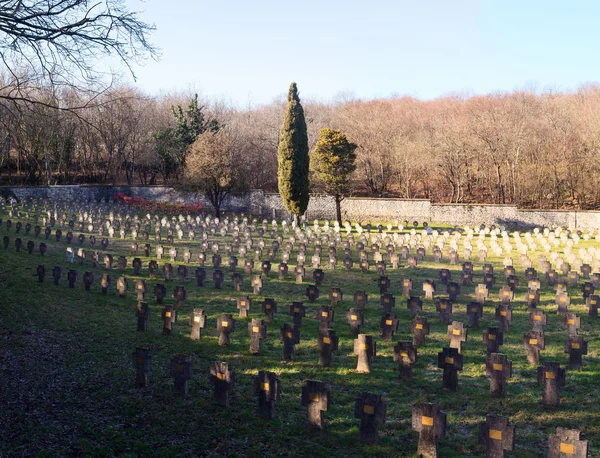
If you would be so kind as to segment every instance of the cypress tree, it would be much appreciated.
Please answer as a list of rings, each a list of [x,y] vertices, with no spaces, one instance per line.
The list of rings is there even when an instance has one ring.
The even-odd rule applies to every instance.
[[[290,86],[288,96],[288,103],[282,127],[280,133],[278,148],[278,184],[279,192],[288,211],[295,219],[304,214],[307,208],[309,199],[309,154],[307,130],[304,112],[299,99],[296,83],[292,82]]]

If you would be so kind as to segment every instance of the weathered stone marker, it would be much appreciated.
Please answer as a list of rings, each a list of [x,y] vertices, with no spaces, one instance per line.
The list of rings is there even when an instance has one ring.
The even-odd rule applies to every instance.
[[[193,376],[193,372],[192,357],[188,355],[175,355],[170,363],[170,374],[174,379],[174,390],[186,398],[188,394],[188,382]]]
[[[512,312],[509,304],[500,304],[496,309],[495,317],[498,321],[498,325],[499,329],[503,332],[508,332],[510,324],[512,320]]]
[[[503,339],[503,332],[500,331],[498,327],[489,327],[483,331],[483,343],[486,344],[486,351],[488,355],[492,353],[497,353],[502,345],[504,344]]]
[[[411,341],[399,341],[394,347],[394,361],[399,363],[399,377],[403,380],[410,380],[413,376],[413,367],[417,359],[417,350]]]
[[[217,404],[227,407],[230,405],[230,393],[233,391],[235,382],[235,374],[226,362],[217,362],[210,368],[210,379],[214,389],[214,399]]]
[[[203,309],[194,308],[190,316],[190,327],[191,325],[190,338],[192,340],[199,340],[201,337],[202,331],[205,327],[206,323],[206,315]]]
[[[439,313],[440,318],[440,322],[447,325],[450,321],[450,316],[452,313],[452,302],[448,299],[439,299],[436,303],[436,309]]]
[[[230,334],[235,331],[235,325],[236,323],[231,314],[223,313],[217,320],[217,330],[219,334],[218,346],[228,346],[230,343]]]
[[[239,316],[243,318],[249,317],[248,316],[248,311],[250,310],[251,306],[251,301],[248,295],[238,297],[237,302],[237,307],[239,311]]]
[[[356,336],[360,333],[360,328],[364,323],[364,313],[358,308],[351,308],[346,315],[346,320],[350,327],[350,331],[351,335]]]
[[[490,379],[490,393],[494,396],[503,397],[506,395],[507,381],[506,379],[512,377],[512,362],[508,360],[506,354],[492,353],[486,359],[486,374]]]
[[[379,440],[378,426],[384,424],[386,420],[386,404],[382,399],[381,395],[367,392],[362,392],[355,402],[355,418],[360,419],[359,436],[360,443],[375,443]]]
[[[150,313],[148,303],[139,301],[136,307],[137,326],[136,330],[140,332],[147,332],[147,325]]]
[[[458,371],[463,370],[463,357],[456,348],[444,347],[442,351],[438,353],[438,368],[443,368],[443,387],[455,391],[458,387]]]
[[[358,357],[357,366],[356,368],[357,372],[366,373],[371,373],[371,364],[376,355],[376,344],[373,340],[372,336],[363,334],[359,334],[357,338],[354,341],[354,352]]]
[[[569,354],[568,369],[582,371],[582,356],[587,355],[588,349],[587,341],[584,340],[583,336],[575,335],[570,335],[565,343],[565,352]]]
[[[285,323],[280,330],[280,339],[284,346],[283,351],[283,360],[293,360],[295,356],[295,346],[299,341],[299,328],[296,328],[295,325]]]
[[[479,443],[485,446],[486,453],[485,458],[504,458],[504,450],[509,451],[514,449],[516,434],[515,426],[508,424],[508,418],[491,415],[487,415],[486,420],[479,423],[478,436]]]
[[[259,319],[252,319],[250,323],[248,323],[248,335],[250,339],[250,346],[249,350],[251,354],[258,355],[261,353],[262,342],[266,337],[267,329],[263,320]]]
[[[163,322],[163,335],[171,335],[173,332],[173,324],[176,320],[176,312],[172,305],[165,305],[161,313],[161,319]]]
[[[421,457],[426,458],[438,458],[438,446],[439,438],[446,434],[446,413],[440,410],[438,405],[433,403],[417,403],[412,410],[412,429],[419,433],[419,438],[417,454]]]
[[[302,324],[302,319],[306,313],[306,309],[304,305],[300,302],[293,302],[290,306],[290,314],[292,317],[294,326],[300,327]]]
[[[539,364],[540,350],[545,350],[545,340],[543,332],[535,331],[529,331],[524,337],[524,346],[526,350],[527,354],[527,360],[529,364]]]
[[[265,316],[265,322],[269,323],[273,322],[273,318],[277,311],[277,304],[274,298],[264,298],[266,299],[262,302],[261,309]]]
[[[479,325],[479,320],[483,314],[483,308],[481,303],[477,302],[471,302],[467,304],[467,315],[469,318],[469,327],[473,328],[477,328]]]
[[[556,407],[560,402],[560,395],[559,388],[565,385],[565,370],[561,368],[559,362],[544,362],[542,366],[538,367],[537,373],[538,377],[538,383],[543,385],[544,389],[543,390],[542,402],[544,405]]]
[[[447,328],[447,337],[450,342],[449,347],[458,349],[459,354],[461,351],[461,346],[462,342],[466,342],[468,337],[468,329],[465,328],[462,322],[453,321]]]
[[[264,371],[260,371],[254,381],[254,392],[258,399],[258,415],[267,419],[273,418],[275,415],[275,402],[279,399],[280,393],[280,384],[276,374],[272,372]]]
[[[147,387],[149,384],[149,373],[151,370],[151,366],[152,360],[148,350],[143,348],[136,348],[132,355],[132,366],[136,371],[135,386],[140,387]]]
[[[587,440],[580,440],[580,431],[567,429],[562,427],[556,427],[556,434],[550,435],[548,441],[548,458],[588,458],[588,448],[589,444]]]
[[[319,358],[318,365],[325,367],[330,367],[332,360],[332,352],[338,350],[339,339],[338,338],[335,331],[330,329],[319,330],[318,343],[319,354]]]
[[[301,402],[302,406],[307,407],[307,422],[310,429],[322,430],[324,427],[324,411],[329,410],[330,400],[330,394],[328,386],[323,382],[315,380],[306,380],[306,385],[302,389],[302,395]]]
[[[425,344],[425,336],[429,335],[430,331],[430,327],[426,318],[419,316],[415,316],[411,322],[411,331],[413,334],[413,346],[417,347]]]

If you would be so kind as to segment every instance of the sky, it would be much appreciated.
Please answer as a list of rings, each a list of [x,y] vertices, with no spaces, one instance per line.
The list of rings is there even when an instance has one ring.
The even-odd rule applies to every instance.
[[[600,1],[476,0],[303,0],[295,2],[280,0],[124,0],[131,10],[140,12],[140,19],[157,26],[150,40],[161,49],[161,58],[133,68],[138,81],[125,79],[146,92],[154,95],[176,91],[192,91],[242,107],[266,104],[284,97],[291,81],[296,81],[302,98],[314,101],[338,101],[350,97],[364,99],[405,95],[427,100],[453,93],[483,94],[526,87],[567,91],[586,83],[600,81],[600,48]]]

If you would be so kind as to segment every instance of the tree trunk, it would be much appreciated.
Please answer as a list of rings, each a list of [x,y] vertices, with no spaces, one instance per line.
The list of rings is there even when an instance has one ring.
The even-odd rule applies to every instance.
[[[342,225],[341,208],[341,204],[342,198],[338,196],[335,196],[336,212],[336,217],[339,224]]]

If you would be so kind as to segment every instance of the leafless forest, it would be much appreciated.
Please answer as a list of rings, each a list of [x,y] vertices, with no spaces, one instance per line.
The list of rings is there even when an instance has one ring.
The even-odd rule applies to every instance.
[[[597,184],[600,166],[600,86],[586,85],[573,92],[522,90],[478,96],[448,96],[425,102],[405,96],[365,101],[348,98],[329,103],[303,101],[312,147],[320,129],[326,127],[341,129],[357,146],[357,169],[353,177],[356,195],[414,198],[429,198],[436,202],[509,203],[526,207],[600,209],[600,188]],[[168,151],[160,147],[159,133],[177,126],[172,107],[181,106],[183,114],[194,94],[149,96],[127,86],[109,90],[81,108],[78,93],[73,91],[28,94],[42,103],[21,105],[16,100],[0,105],[0,185],[97,183],[116,184],[175,184],[185,171],[185,151]],[[216,120],[233,131],[238,156],[252,187],[275,191],[277,184],[277,144],[285,103],[283,98],[266,106],[234,108],[224,102],[199,98],[204,120]]]

